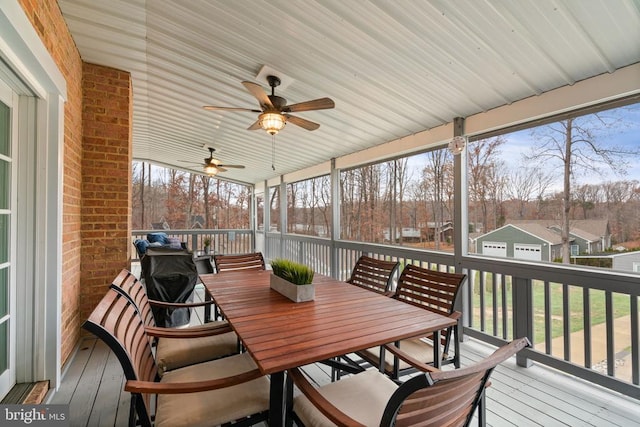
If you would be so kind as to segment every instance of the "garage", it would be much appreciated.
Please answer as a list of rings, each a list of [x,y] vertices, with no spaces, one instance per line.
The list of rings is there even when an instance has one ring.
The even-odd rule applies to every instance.
[[[505,242],[482,242],[482,254],[492,256],[503,257],[507,257],[507,246]]]
[[[531,244],[514,244],[514,258],[519,259],[539,261],[543,260],[542,259],[542,249],[541,245]]]

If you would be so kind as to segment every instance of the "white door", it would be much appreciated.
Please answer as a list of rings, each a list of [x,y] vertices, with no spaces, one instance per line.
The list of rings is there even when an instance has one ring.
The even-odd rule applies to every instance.
[[[13,212],[13,198],[15,185],[12,164],[12,138],[15,120],[14,113],[14,99],[18,100],[9,87],[0,80],[0,398],[6,395],[15,383],[16,378],[15,367],[15,322],[12,316],[15,305],[15,289],[12,256],[15,251],[15,216]]]
[[[514,244],[514,258],[521,259],[538,261],[542,261],[542,249],[541,245],[529,244]]]
[[[507,257],[507,246],[505,242],[482,242],[482,254],[485,255],[501,257]]]

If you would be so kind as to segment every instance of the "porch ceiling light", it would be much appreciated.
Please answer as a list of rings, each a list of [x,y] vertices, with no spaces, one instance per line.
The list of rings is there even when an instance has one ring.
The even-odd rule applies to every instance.
[[[209,164],[204,167],[204,171],[207,175],[211,176],[215,176],[218,172],[219,171],[216,165],[213,164]]]
[[[262,128],[270,134],[273,135],[277,134],[279,131],[283,129],[286,123],[285,117],[279,113],[267,112],[259,115],[259,123]]]
[[[461,136],[456,136],[449,142],[448,147],[449,151],[454,155],[458,155],[462,153],[462,152],[465,148],[466,144],[467,141],[465,137]]]

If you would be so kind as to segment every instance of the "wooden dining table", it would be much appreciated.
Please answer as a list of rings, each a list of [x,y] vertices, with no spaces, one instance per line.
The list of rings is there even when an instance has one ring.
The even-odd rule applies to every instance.
[[[287,369],[325,360],[368,348],[409,338],[434,334],[434,342],[439,342],[439,331],[457,323],[453,319],[326,276],[316,274],[313,281],[315,288],[315,300],[296,304],[269,287],[271,271],[261,271],[237,271],[200,275],[202,281],[218,307],[240,339],[262,373],[270,376],[271,383],[269,421],[270,426],[283,426],[285,418],[285,373]],[[440,361],[440,346],[434,346],[434,361]]]

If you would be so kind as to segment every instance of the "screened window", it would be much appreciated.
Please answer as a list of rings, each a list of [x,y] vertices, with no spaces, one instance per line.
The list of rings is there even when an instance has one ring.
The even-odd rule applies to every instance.
[[[287,184],[287,232],[329,238],[331,231],[331,188],[329,175],[314,178],[293,183]]]
[[[426,249],[453,251],[453,157],[449,151],[443,148],[420,154],[340,172],[341,218],[341,239],[405,246]]]
[[[543,245],[542,260],[569,263],[572,256],[587,254],[590,259],[604,258],[612,251],[620,252],[636,250],[640,247],[640,203],[640,146],[636,137],[640,132],[640,103],[587,114],[570,116],[546,124],[471,142],[468,147],[468,208],[470,239],[470,252],[483,253],[484,247],[478,242],[496,240],[499,236],[508,246],[517,241]]]

